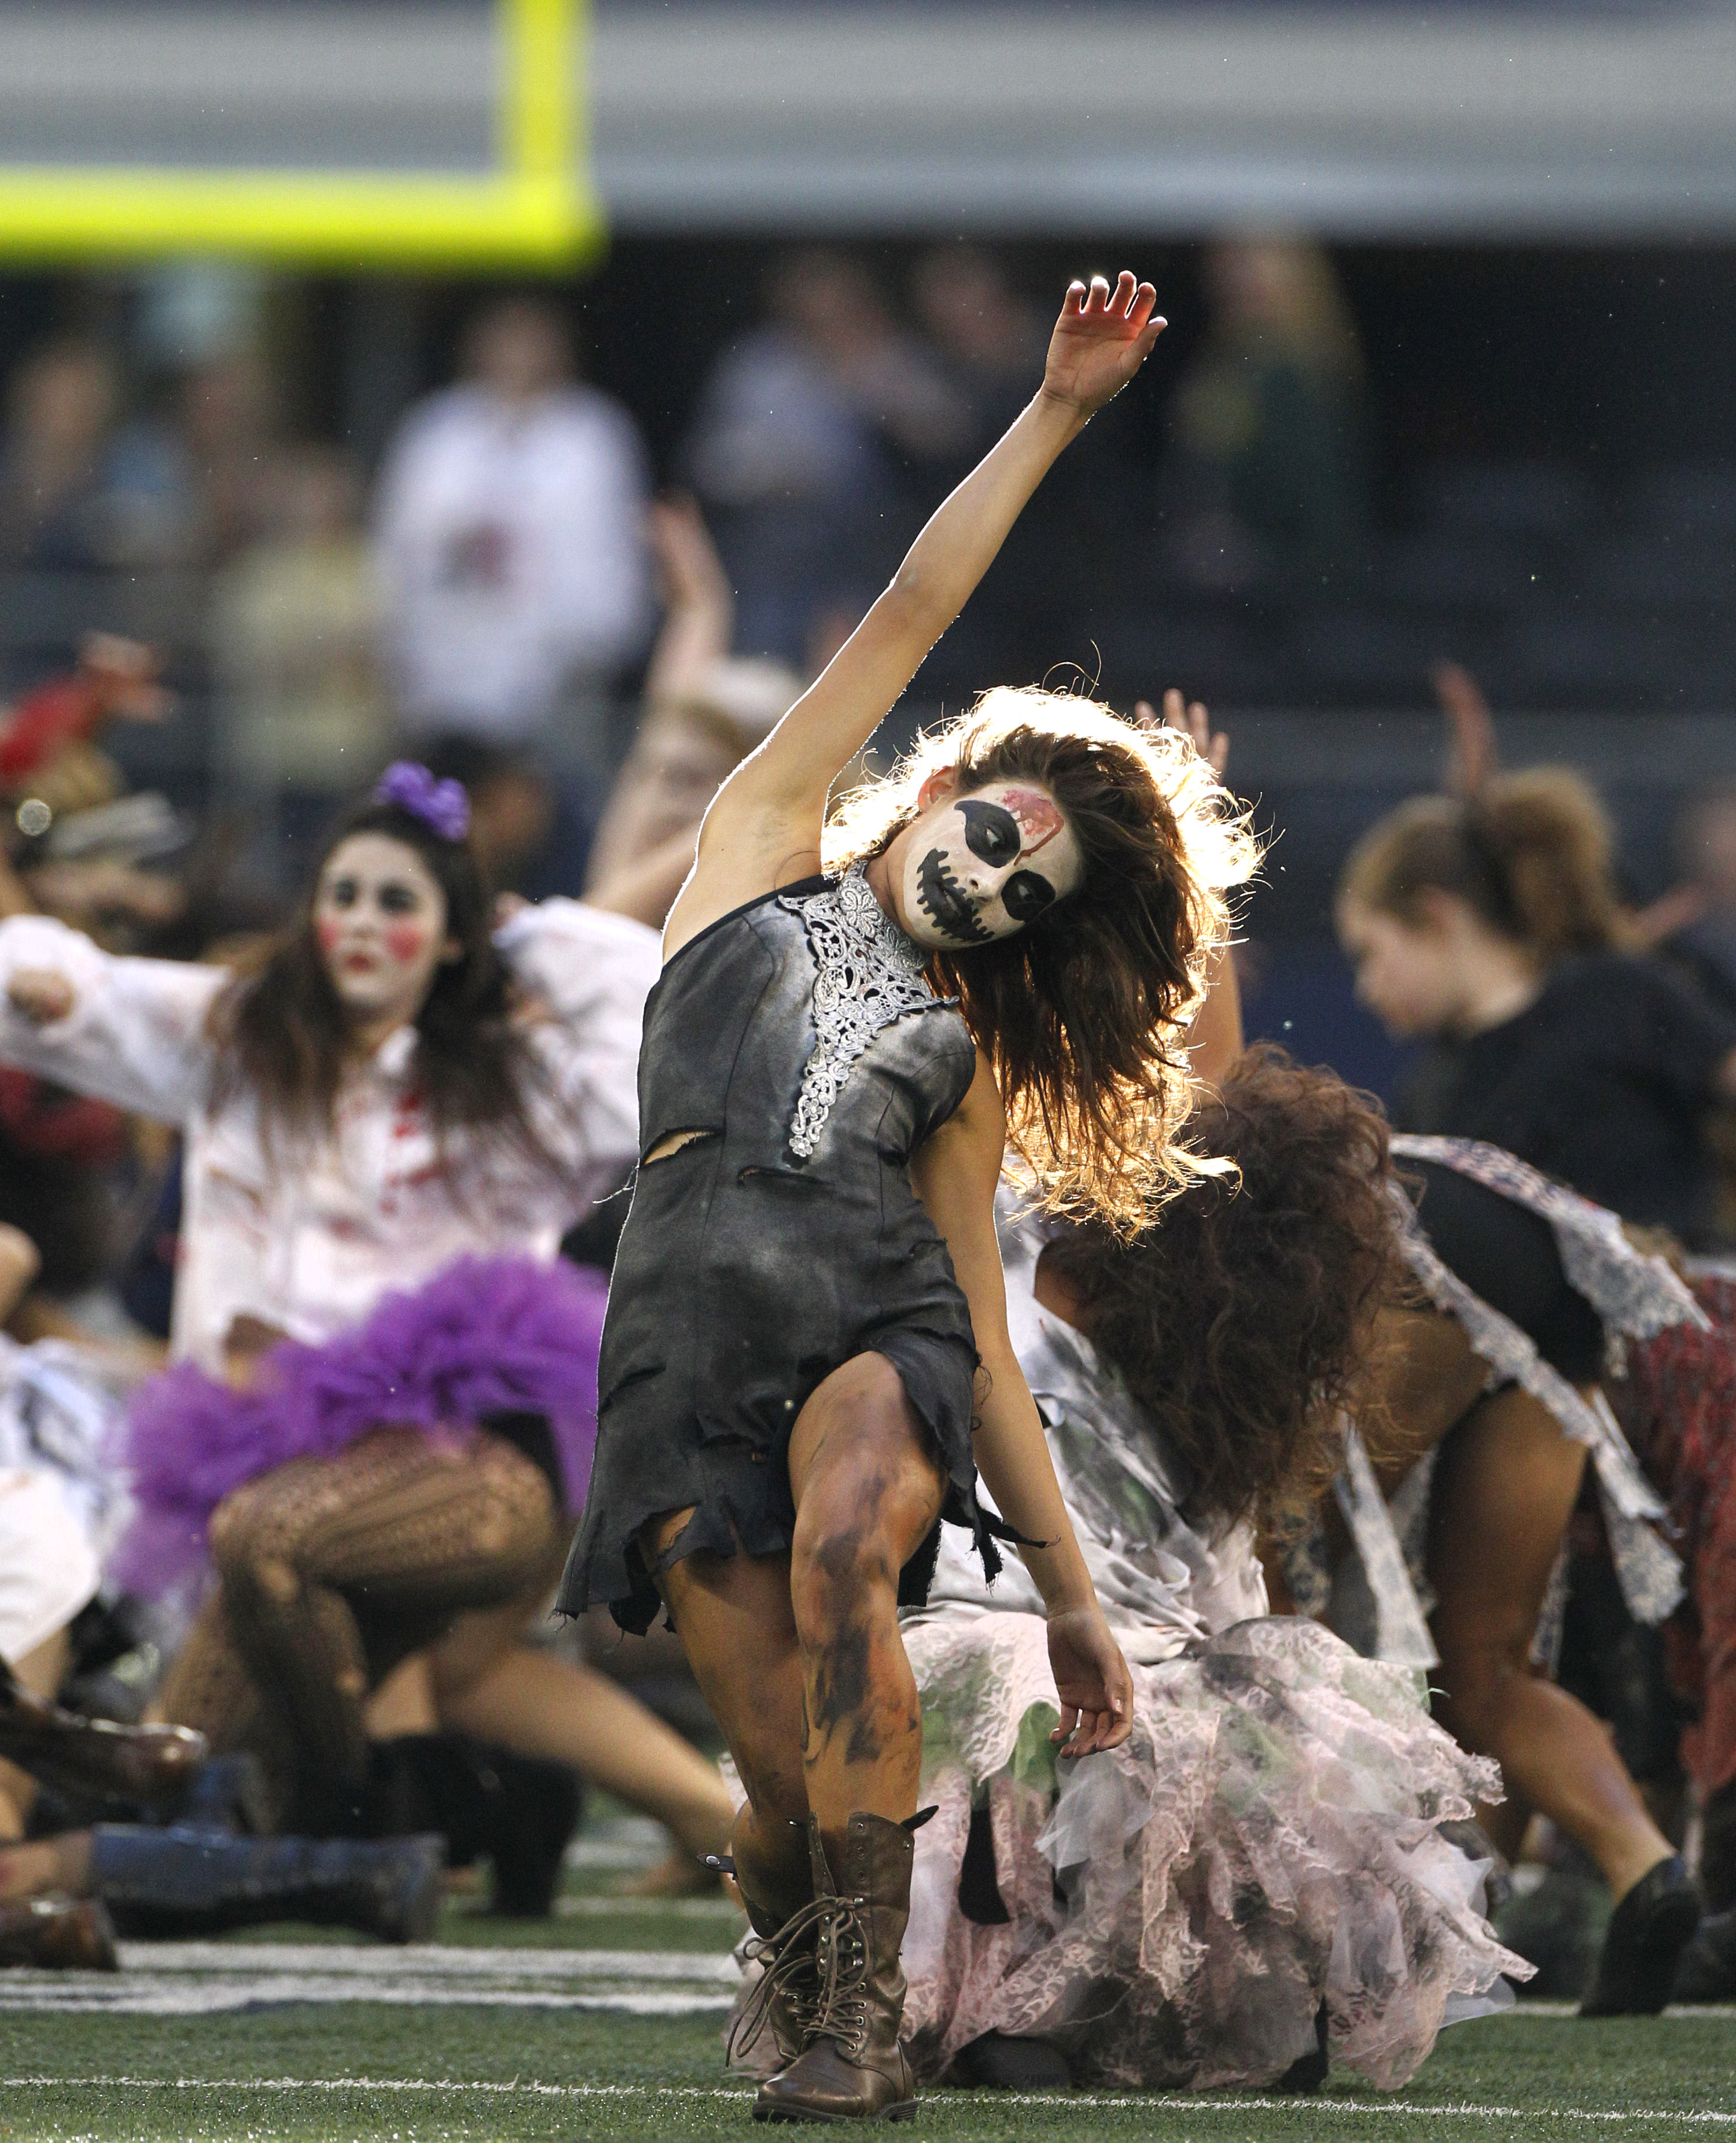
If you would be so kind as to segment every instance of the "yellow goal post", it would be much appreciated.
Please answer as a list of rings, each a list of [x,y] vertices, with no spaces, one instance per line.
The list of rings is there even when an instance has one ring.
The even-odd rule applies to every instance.
[[[590,177],[583,84],[589,0],[496,0],[495,18],[502,52],[497,168],[486,173],[459,173],[0,163],[0,258],[51,263],[226,255],[324,268],[569,269],[600,253],[605,239],[603,211]]]

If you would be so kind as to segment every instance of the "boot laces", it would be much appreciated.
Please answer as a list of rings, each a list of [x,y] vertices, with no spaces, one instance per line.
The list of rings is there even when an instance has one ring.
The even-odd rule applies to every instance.
[[[771,1936],[751,1936],[743,1943],[742,1954],[748,1962],[762,1966],[761,1976],[736,2019],[727,2043],[726,2059],[732,2061],[751,2051],[771,2023],[772,2012],[780,1997],[806,2043],[816,1970],[815,1944],[823,1908],[832,1901],[815,1898],[802,1907]]]
[[[866,2040],[869,1944],[856,1899],[831,1894],[814,1898],[771,1937],[751,1940],[744,1946],[746,1957],[767,1967],[737,2020],[726,2050],[729,2060],[750,2051],[769,2026],[772,2005],[781,1993],[799,2027],[804,2047],[823,2037],[832,2038],[846,2053],[859,2054]]]

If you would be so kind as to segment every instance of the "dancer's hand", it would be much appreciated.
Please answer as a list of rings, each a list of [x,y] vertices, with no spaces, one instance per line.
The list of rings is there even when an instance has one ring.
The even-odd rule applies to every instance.
[[[1155,313],[1156,290],[1123,270],[1112,293],[1106,277],[1094,277],[1089,287],[1077,280],[1070,285],[1047,354],[1043,393],[1077,410],[1081,418],[1089,418],[1135,376],[1168,322]]]
[[[67,977],[55,970],[21,968],[12,975],[7,987],[7,999],[12,1008],[32,1024],[42,1027],[68,1017],[76,1005],[76,993]]]
[[[1117,1746],[1127,1739],[1132,1726],[1133,1690],[1128,1665],[1095,1601],[1086,1606],[1049,1615],[1046,1623],[1050,1662],[1062,1707],[1061,1721],[1049,1736],[1064,1756],[1079,1756]]]
[[[1183,694],[1174,687],[1166,690],[1161,716],[1148,700],[1136,703],[1135,718],[1143,728],[1169,728],[1187,735],[1199,755],[1221,779],[1226,771],[1230,742],[1226,733],[1213,731],[1208,710],[1201,701],[1184,702]]]

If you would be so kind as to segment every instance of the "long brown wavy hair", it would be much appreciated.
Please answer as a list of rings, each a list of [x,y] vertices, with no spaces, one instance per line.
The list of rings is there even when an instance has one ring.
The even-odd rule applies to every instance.
[[[320,874],[342,842],[360,834],[380,834],[413,850],[437,882],[445,903],[445,935],[458,947],[457,958],[439,964],[414,1022],[417,1037],[409,1079],[428,1110],[438,1147],[444,1156],[459,1130],[509,1150],[533,1167],[548,1165],[533,1115],[539,1076],[522,1025],[514,1022],[511,977],[492,940],[492,894],[469,839],[452,842],[395,803],[368,802],[350,813],[326,845],[293,921],[248,962],[213,1005],[209,1029],[219,1051],[216,1096],[220,1102],[245,1091],[256,1097],[266,1149],[330,1131],[335,1101],[350,1061],[351,1029],[316,942],[312,909]]]
[[[1409,1299],[1410,1289],[1394,1220],[1387,1127],[1377,1104],[1327,1072],[1302,1070],[1273,1047],[1251,1049],[1188,1120],[1183,1136],[1194,1153],[1233,1162],[1233,1171],[1196,1177],[1130,1241],[1098,1223],[1064,1233],[1044,1254],[1079,1300],[1081,1328],[1114,1365],[1189,1475],[1183,1503],[1191,1521],[1218,1526],[1250,1517],[1270,1534],[1292,1531],[1343,1462],[1339,1416],[1348,1413],[1379,1442],[1381,1359],[1372,1333],[1381,1308]]]
[[[920,814],[921,787],[935,772],[956,771],[960,794],[1011,778],[1041,784],[1054,796],[1078,839],[1085,869],[1081,886],[1017,934],[957,953],[935,952],[928,972],[937,992],[957,997],[974,1037],[991,1061],[1006,1109],[1009,1145],[1049,1209],[1137,1227],[1153,1195],[1189,1178],[1193,1164],[1173,1138],[1188,1105],[1184,1042],[1212,956],[1228,943],[1228,893],[1252,874],[1258,849],[1242,810],[1179,732],[1141,727],[1082,697],[1036,687],[991,690],[960,721],[925,735],[889,774],[848,795],[826,829],[827,868],[876,854]]]

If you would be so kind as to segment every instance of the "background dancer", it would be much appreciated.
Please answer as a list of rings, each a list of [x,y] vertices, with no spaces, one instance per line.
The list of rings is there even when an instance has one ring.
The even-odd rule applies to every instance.
[[[275,1823],[317,1829],[345,1821],[369,1779],[366,1698],[399,1660],[434,1642],[439,1720],[530,1755],[578,1765],[668,1819],[695,1853],[721,1844],[730,1809],[713,1768],[614,1686],[518,1641],[553,1583],[588,1464],[601,1284],[553,1261],[560,1232],[621,1175],[635,1147],[632,1083],[638,1012],[654,968],[655,939],[637,925],[565,900],[519,911],[494,938],[487,891],[467,842],[464,792],[400,765],[333,841],[300,914],[244,974],[112,957],[52,921],[20,918],[0,928],[0,1056],[187,1129],[186,1196],[172,1344],[183,1360],[135,1403],[130,1454],[141,1517],[119,1553],[119,1570],[138,1589],[161,1590],[198,1566],[208,1542],[218,1577],[161,1697],[166,1715],[264,1764]]]
[[[1132,1239],[1102,1225],[1046,1226],[1001,1200],[1010,1329],[1099,1597],[1134,1670],[1134,1732],[1109,1759],[1084,1766],[1050,1760],[1042,1732],[1055,1701],[1042,1658],[1039,1599],[1019,1571],[988,1589],[970,1559],[945,1541],[928,1607],[905,1626],[924,1711],[924,1791],[940,1809],[920,1839],[909,1957],[915,2055],[925,2072],[1008,2086],[1318,2087],[1330,2053],[1386,2089],[1410,2077],[1447,2019],[1505,2006],[1501,1975],[1530,1976],[1482,1921],[1479,1874],[1451,1830],[1498,1781],[1431,1720],[1409,1671],[1375,1666],[1307,1621],[1269,1618],[1256,1536],[1297,1522],[1341,1459],[1342,1409],[1366,1406],[1381,1373],[1372,1329],[1404,1270],[1389,1211],[1385,1125],[1342,1083],[1262,1050],[1243,1057],[1188,1122],[1190,1150],[1237,1164],[1161,1204]]]
[[[1437,1717],[1466,1746],[1499,1762],[1510,1800],[1489,1822],[1495,1837],[1515,1853],[1530,1813],[1546,1814],[1600,1868],[1616,1903],[1584,2013],[1655,2013],[1668,2000],[1676,1955],[1693,1933],[1699,1908],[1683,1861],[1656,1823],[1606,1730],[1577,1698],[1550,1680],[1560,1641],[1567,1529],[1590,1466],[1622,1585],[1639,1619],[1659,1622],[1681,1596],[1678,1561],[1650,1529],[1664,1507],[1640,1472],[1601,1393],[1611,1339],[1644,1339],[1696,1314],[1689,1295],[1664,1265],[1629,1246],[1615,1219],[1495,1149],[1462,1141],[1396,1138],[1400,1181],[1416,1203],[1395,1208],[1395,1225],[1424,1304],[1388,1307],[1375,1335],[1380,1375],[1369,1419],[1396,1433],[1391,1458],[1376,1458],[1374,1473],[1389,1496],[1405,1557],[1362,1556],[1363,1581],[1347,1591],[1321,1535],[1284,1559],[1289,1593],[1367,1646],[1363,1611],[1415,1616],[1404,1562],[1428,1604],[1428,1629],[1439,1653]]]
[[[1036,398],[925,528],[895,579],[823,676],[719,793],[665,938],[666,968],[649,1004],[641,1076],[643,1160],[617,1263],[604,1344],[596,1468],[560,1603],[573,1613],[603,1598],[627,1627],[646,1627],[662,1595],[737,1764],[750,1802],[735,1830],[735,1870],[768,1962],[763,2005],[787,2066],[761,2089],[758,2117],[839,2119],[909,2111],[914,2086],[898,2038],[921,1730],[895,1605],[923,1591],[941,1512],[972,1527],[987,1568],[997,1566],[974,1491],[980,1463],[1040,1590],[1065,1746],[1077,1756],[1114,1745],[1128,1730],[1127,1670],[1089,1583],[1006,1332],[992,1203],[1009,1136],[1050,1198],[1123,1216],[1171,1162],[1166,1136],[1185,1076],[1177,1059],[1207,958],[1224,937],[1223,889],[1246,873],[1251,851],[1221,788],[1186,745],[1057,694],[999,691],[863,792],[828,830],[827,794],[977,584],[1045,470],[1143,361],[1160,329],[1153,290],[1127,275],[1069,290]]]

